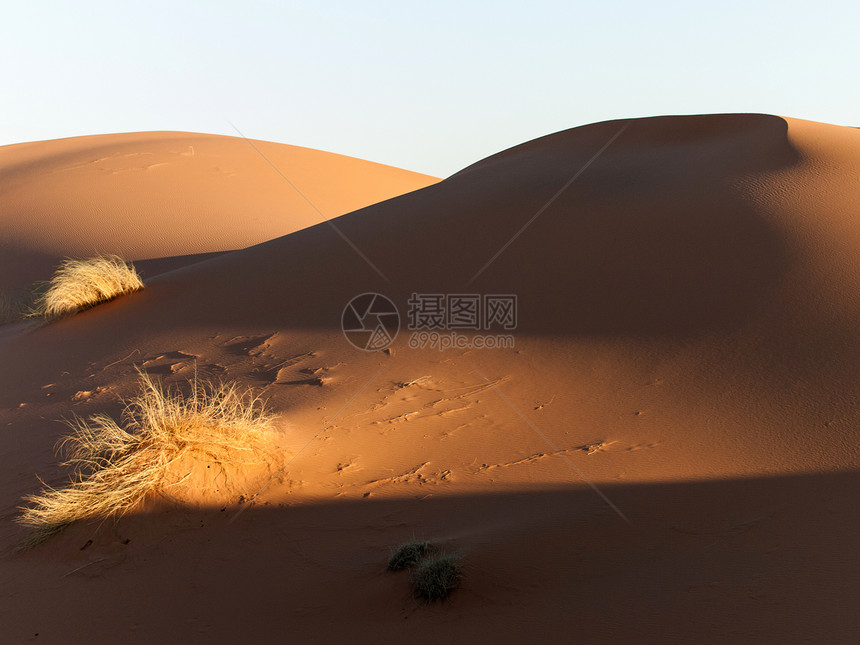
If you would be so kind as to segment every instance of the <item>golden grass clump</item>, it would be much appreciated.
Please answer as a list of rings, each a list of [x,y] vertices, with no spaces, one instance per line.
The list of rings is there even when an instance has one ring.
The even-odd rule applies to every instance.
[[[126,404],[119,424],[106,414],[94,415],[87,420],[76,418],[67,422],[75,432],[59,441],[58,450],[68,456],[63,465],[74,467],[74,473],[68,486],[56,489],[48,487],[24,500],[33,505],[24,509],[17,521],[34,531],[27,545],[37,544],[77,520],[114,517],[127,513],[149,496],[158,493],[175,498],[167,492],[181,485],[188,489],[200,484],[199,478],[191,477],[203,463],[216,465],[226,479],[229,469],[256,464],[273,465],[276,457],[271,440],[272,417],[258,397],[234,384],[214,383],[195,378],[189,382],[190,391],[186,396],[178,389],[169,389],[140,371],[140,393]]]
[[[121,295],[138,291],[144,287],[143,283],[132,264],[115,255],[101,255],[92,258],[81,260],[67,259],[61,264],[48,284],[47,290],[37,299],[35,311],[39,315],[49,317],[65,315],[89,308],[113,299]]]

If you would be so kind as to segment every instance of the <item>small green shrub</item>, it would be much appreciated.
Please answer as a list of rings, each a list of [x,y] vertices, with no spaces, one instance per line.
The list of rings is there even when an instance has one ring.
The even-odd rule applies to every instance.
[[[13,291],[0,291],[0,324],[12,323],[25,319],[33,304],[33,298],[30,294]]]
[[[453,590],[457,588],[462,577],[462,568],[460,562],[460,556],[453,554],[442,554],[426,559],[413,569],[411,579],[414,595],[420,599],[430,602],[447,598]]]
[[[392,554],[388,563],[388,569],[392,571],[401,570],[412,567],[419,563],[422,558],[430,552],[431,546],[427,541],[412,541],[403,544],[397,547]]]

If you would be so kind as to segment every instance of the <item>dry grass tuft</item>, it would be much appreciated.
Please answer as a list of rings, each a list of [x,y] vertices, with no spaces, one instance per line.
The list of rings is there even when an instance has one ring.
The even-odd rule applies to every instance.
[[[26,546],[35,545],[77,520],[122,516],[152,494],[174,491],[182,484],[185,488],[194,487],[193,471],[202,463],[217,464],[226,479],[228,470],[255,464],[273,465],[276,459],[270,432],[274,417],[266,412],[263,402],[249,390],[241,390],[238,385],[191,380],[189,394],[168,389],[145,373],[140,371],[140,393],[126,404],[119,424],[109,416],[101,414],[85,419],[77,418],[67,422],[75,432],[61,440],[57,448],[68,457],[64,465],[75,468],[69,486],[57,489],[47,487],[38,494],[24,498],[33,505],[23,510],[18,522],[34,530]]]
[[[102,255],[84,260],[67,259],[61,264],[48,284],[47,290],[38,298],[35,308],[35,314],[49,317],[65,315],[89,308],[113,299],[121,295],[138,291],[144,287],[143,283],[132,264],[115,255]]]

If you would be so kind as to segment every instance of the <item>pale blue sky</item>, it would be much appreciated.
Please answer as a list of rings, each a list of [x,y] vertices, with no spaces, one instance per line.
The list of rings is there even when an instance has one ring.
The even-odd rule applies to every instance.
[[[502,149],[545,134],[601,120],[649,115],[724,112],[766,112],[847,125],[860,125],[860,3],[852,2],[588,2],[415,2],[388,0],[313,2],[308,1],[176,2],[2,0],[0,35],[0,144],[108,132],[170,129],[235,135],[229,120],[250,137],[317,148],[443,176]]]

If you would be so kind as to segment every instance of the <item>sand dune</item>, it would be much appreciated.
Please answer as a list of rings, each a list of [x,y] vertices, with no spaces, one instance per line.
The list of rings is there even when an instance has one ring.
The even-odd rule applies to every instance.
[[[152,280],[146,290],[0,342],[0,438],[4,619],[15,639],[60,642],[71,632],[93,642],[150,642],[163,637],[220,642],[290,637],[304,643],[357,637],[373,642],[498,641],[601,642],[852,642],[858,630],[856,545],[860,356],[860,241],[855,198],[860,159],[860,131],[766,115],[717,115],[609,121],[551,135],[494,155],[433,186],[247,248],[190,265]],[[21,497],[39,488],[36,473],[55,486],[66,476],[51,452],[63,414],[118,413],[118,398],[133,387],[136,364],[173,382],[197,371],[256,385],[280,414],[281,445],[293,461],[248,503],[178,508],[160,500],[115,523],[72,526],[46,545],[21,555],[10,552],[22,533],[11,521]],[[513,349],[412,349],[404,328],[388,352],[364,353],[350,346],[340,330],[341,312],[352,297],[365,292],[385,293],[405,315],[411,293],[517,294],[519,317]],[[384,571],[389,548],[417,535],[463,555],[466,578],[448,602],[424,608],[410,597],[406,576]],[[202,249],[180,245],[165,254],[185,255]],[[70,609],[61,617],[42,610],[62,603]]]
[[[271,239],[435,182],[433,178],[374,163],[300,147],[222,136],[174,132],[146,132],[70,138],[0,147],[0,263],[0,290],[28,288],[33,280],[45,280],[62,257],[87,257],[99,253],[117,253],[129,260],[139,261],[143,273],[150,275],[188,263],[194,255],[233,250]]]

